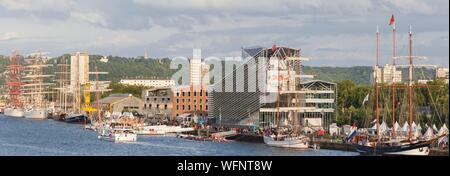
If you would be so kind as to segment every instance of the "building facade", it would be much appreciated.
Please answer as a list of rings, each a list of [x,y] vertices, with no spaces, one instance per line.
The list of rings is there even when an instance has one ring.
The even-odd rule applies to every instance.
[[[202,117],[208,117],[208,92],[206,86],[179,86],[172,89],[173,94],[172,105],[173,108],[172,113],[172,117],[176,117],[182,114],[188,113],[195,114]]]
[[[77,85],[81,85],[87,83],[85,82],[89,82],[89,55],[86,53],[75,52],[77,53],[72,54],[70,60],[70,80],[71,90],[74,90]]]
[[[384,68],[383,69],[383,79],[384,83],[398,83],[402,82],[402,72],[401,70],[397,70],[395,66],[387,64],[386,64]]]
[[[170,79],[154,79],[136,78],[128,78],[124,79],[121,79],[119,83],[129,85],[144,86],[158,88],[168,87],[173,86],[175,85],[175,81]]]
[[[97,104],[99,104],[101,109],[104,110],[111,112],[122,112],[126,111],[131,112],[135,111],[141,114],[143,113],[143,106],[144,102],[139,98],[135,97],[130,94],[113,94],[109,96],[102,99],[100,99],[98,103],[96,102],[92,103],[93,106],[98,109]]]
[[[194,59],[190,59],[189,75],[190,75],[189,79],[190,81],[190,85],[195,86],[205,85],[209,85],[209,65],[208,65],[199,58],[192,58]]]
[[[166,87],[164,88],[155,88],[144,90],[142,93],[143,103],[144,101],[143,111],[147,116],[148,117],[155,117],[172,118],[173,102],[172,103],[173,97],[173,93],[171,88]]]
[[[378,66],[374,66],[373,80],[375,80],[375,79],[380,83],[384,82],[383,81],[383,69]]]
[[[449,83],[449,68],[436,68],[436,78],[439,79],[443,79],[447,82],[445,83]]]
[[[334,83],[317,80],[313,80],[313,76],[303,74],[302,69],[302,62],[308,59],[300,57],[300,49],[273,46],[272,48],[253,48],[249,50],[243,48],[243,56],[250,57],[246,62],[239,66],[220,81],[214,84],[209,97],[210,101],[209,118],[214,118],[217,123],[224,125],[266,126],[309,125],[312,130],[316,130],[318,126],[328,128],[331,121],[335,120],[336,116],[335,110],[336,104],[336,84]]]

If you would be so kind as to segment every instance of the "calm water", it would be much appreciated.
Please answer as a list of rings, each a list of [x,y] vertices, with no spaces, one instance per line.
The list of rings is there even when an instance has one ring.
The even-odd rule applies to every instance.
[[[34,120],[30,119],[5,117],[0,114],[0,155],[38,155],[42,156],[53,155],[110,155],[114,156],[119,155],[145,156],[160,155],[186,155],[190,156],[197,155],[204,155],[208,156],[213,155],[225,156],[232,155],[273,155],[292,156],[296,155],[309,156],[342,156],[357,155],[357,153],[330,150],[308,151],[303,151],[275,148],[260,144],[241,142],[220,143],[193,141],[167,136],[158,136],[154,137],[146,136],[138,136],[138,142],[134,143],[130,143],[120,144],[99,140],[95,132],[88,130],[84,130],[82,125],[67,124],[67,123],[50,120]]]

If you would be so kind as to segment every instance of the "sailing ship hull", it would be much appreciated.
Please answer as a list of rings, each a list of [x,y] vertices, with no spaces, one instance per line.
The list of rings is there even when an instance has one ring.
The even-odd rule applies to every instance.
[[[429,154],[429,148],[430,142],[428,141],[423,141],[417,143],[400,145],[398,146],[384,146],[386,147],[380,146],[376,147],[361,145],[356,145],[356,150],[362,155],[414,155],[421,156],[421,155],[425,156]]]
[[[24,111],[20,109],[18,109],[7,108],[4,110],[4,114],[5,116],[14,117],[24,117]]]
[[[78,124],[84,123],[88,123],[88,119],[85,115],[81,114],[76,114],[74,115],[70,115],[65,117],[64,120],[65,122],[70,123],[80,123]]]
[[[24,113],[25,117],[25,118],[36,119],[45,119],[47,118],[47,114],[45,110],[37,109],[39,110],[33,110],[27,111]]]
[[[287,140],[283,140],[279,141],[275,140],[271,137],[267,136],[264,136],[264,140],[265,144],[266,144],[273,147],[289,148],[298,149],[308,149],[309,147],[309,142],[306,140],[300,138],[296,138]]]

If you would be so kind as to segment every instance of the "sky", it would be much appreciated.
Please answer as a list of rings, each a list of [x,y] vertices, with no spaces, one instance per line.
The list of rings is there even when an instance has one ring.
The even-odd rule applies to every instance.
[[[14,51],[18,51],[23,55],[41,50],[47,52],[50,57],[78,51],[85,51],[91,54],[112,55],[130,57],[143,56],[146,51],[150,57],[173,57],[180,56],[191,57],[193,48],[201,48],[203,57],[233,57],[241,55],[241,48],[256,46],[271,47],[273,44],[300,48],[302,55],[311,59],[304,65],[323,66],[350,66],[375,65],[375,38],[376,26],[379,25],[381,46],[381,64],[390,63],[392,52],[392,27],[388,25],[391,14],[395,14],[397,30],[398,55],[408,55],[408,31],[411,23],[413,34],[413,55],[425,56],[429,59],[421,62],[448,67],[449,63],[449,0],[271,0],[61,0],[0,0],[0,55],[9,55]]]

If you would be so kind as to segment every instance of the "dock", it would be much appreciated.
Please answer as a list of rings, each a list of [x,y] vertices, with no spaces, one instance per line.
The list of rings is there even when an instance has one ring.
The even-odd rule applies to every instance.
[[[237,134],[233,136],[226,137],[227,140],[231,140],[243,142],[261,143],[265,143],[264,142],[263,136],[259,135],[251,134]]]

